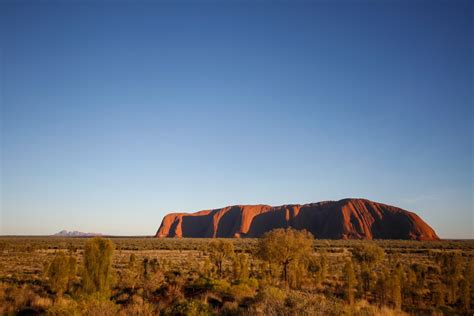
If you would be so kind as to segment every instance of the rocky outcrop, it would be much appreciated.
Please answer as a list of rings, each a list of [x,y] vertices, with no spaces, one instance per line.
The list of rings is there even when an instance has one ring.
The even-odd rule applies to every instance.
[[[71,231],[63,230],[59,232],[53,235],[53,236],[70,237],[89,237],[98,236],[102,236],[102,234],[96,233],[88,233],[77,231]]]
[[[155,237],[199,237],[203,238],[224,237],[259,237],[263,234],[275,228],[285,228],[306,229],[319,239],[400,239],[423,240],[439,240],[433,229],[414,213],[392,206],[363,199],[344,199],[339,201],[328,201],[301,205],[297,204],[272,207],[268,205],[239,205],[210,210],[206,210],[194,213],[174,213],[165,215]]]

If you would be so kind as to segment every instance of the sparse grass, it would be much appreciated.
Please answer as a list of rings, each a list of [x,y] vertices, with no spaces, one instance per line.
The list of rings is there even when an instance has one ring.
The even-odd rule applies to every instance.
[[[255,253],[258,239],[224,239],[233,244],[234,258],[224,257],[221,273],[217,269],[209,253],[211,239],[168,239],[115,237],[111,239],[115,247],[112,259],[113,276],[111,293],[106,297],[85,296],[83,289],[82,271],[85,245],[90,238],[36,237],[0,237],[0,314],[13,315],[22,311],[31,311],[52,315],[152,315],[160,314],[177,315],[185,313],[199,315],[223,314],[228,315],[361,315],[444,314],[472,314],[474,302],[473,280],[474,244],[473,240],[427,242],[383,240],[373,242],[346,240],[315,240],[310,260],[291,267],[289,275],[289,288],[285,288],[280,267],[259,260]],[[355,302],[352,306],[346,303],[345,296],[343,269],[348,258],[368,243],[377,244],[386,254],[369,269],[370,273],[364,272],[363,265],[353,258],[356,277]],[[78,268],[65,293],[55,293],[48,278],[48,267],[60,252],[76,259]],[[401,310],[396,311],[391,290],[393,278],[385,277],[384,273],[389,276],[401,270]],[[361,285],[364,281],[369,283],[369,288],[364,290]],[[130,264],[131,254],[135,257],[135,262]],[[379,292],[387,290],[386,298]],[[470,300],[466,306],[466,297]]]

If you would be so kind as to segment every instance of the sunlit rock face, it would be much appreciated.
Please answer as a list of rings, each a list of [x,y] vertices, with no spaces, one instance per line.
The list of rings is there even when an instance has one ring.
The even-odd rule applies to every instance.
[[[259,237],[266,232],[276,228],[287,228],[304,229],[310,232],[318,239],[396,239],[419,240],[438,240],[439,238],[431,227],[414,213],[400,208],[363,199],[345,199],[338,201],[328,201],[301,205],[297,204],[272,207],[268,205],[237,205],[211,210],[205,210],[194,213],[172,213],[165,216],[155,237],[189,237],[204,238],[227,237]]]

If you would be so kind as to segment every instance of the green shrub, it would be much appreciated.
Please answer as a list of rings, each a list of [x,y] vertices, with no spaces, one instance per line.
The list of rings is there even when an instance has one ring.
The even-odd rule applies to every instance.
[[[56,300],[54,305],[47,310],[46,315],[51,316],[77,316],[82,315],[82,311],[79,305],[76,301],[69,299],[61,298]]]
[[[107,295],[110,290],[112,279],[112,257],[114,249],[114,246],[111,240],[97,237],[90,240],[85,244],[84,253],[83,287],[86,293],[101,293]]]
[[[67,290],[70,276],[69,260],[67,256],[62,252],[58,252],[55,256],[51,263],[49,265],[47,270],[47,274],[48,282],[52,291],[56,293],[61,294]]]
[[[151,316],[159,314],[154,308],[153,305],[144,301],[139,303],[137,302],[132,303],[127,305],[120,310],[118,314],[120,316],[128,316],[132,315],[139,316]]]
[[[372,266],[383,260],[385,253],[383,249],[374,243],[368,242],[364,242],[364,243],[353,248],[352,249],[352,254],[355,260],[360,263],[364,263],[368,265],[368,266]]]
[[[181,300],[165,310],[163,313],[166,316],[203,316],[214,315],[214,314],[208,305],[201,301],[195,300],[187,301],[189,300]]]
[[[251,287],[248,285],[244,283],[238,283],[240,284],[233,285],[228,289],[228,293],[234,298],[237,300],[240,300],[244,298],[250,298],[254,297],[256,290],[256,289]]]
[[[93,316],[116,316],[118,312],[119,308],[115,303],[111,301],[100,296],[95,295],[93,296],[89,296],[80,301],[79,305],[82,313],[82,315]]]

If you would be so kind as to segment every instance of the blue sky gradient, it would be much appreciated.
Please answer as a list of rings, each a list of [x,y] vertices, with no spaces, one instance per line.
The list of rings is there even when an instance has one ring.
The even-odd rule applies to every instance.
[[[192,211],[236,204],[264,203],[274,205],[362,197],[415,211],[444,238],[473,238],[473,1],[304,1],[300,2],[242,1],[117,2],[107,1],[4,1],[0,3],[1,87],[1,234],[51,234],[63,229],[126,235],[154,235],[164,214],[173,211]]]

